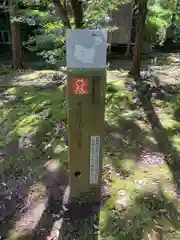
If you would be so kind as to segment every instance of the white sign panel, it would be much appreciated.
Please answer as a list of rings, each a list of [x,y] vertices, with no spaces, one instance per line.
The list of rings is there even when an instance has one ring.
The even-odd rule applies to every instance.
[[[73,29],[75,30],[68,29],[66,35],[66,49],[67,67],[70,68],[105,68],[106,66],[107,43],[107,33],[108,32],[99,30],[77,29]]]
[[[90,173],[89,178],[90,176],[90,184],[98,184],[99,174],[99,166],[100,150],[100,136],[91,136],[90,147]]]

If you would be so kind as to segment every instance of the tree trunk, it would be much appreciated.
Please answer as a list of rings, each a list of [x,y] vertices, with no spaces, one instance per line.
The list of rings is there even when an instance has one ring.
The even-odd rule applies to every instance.
[[[71,0],[71,4],[73,12],[75,23],[75,27],[78,28],[82,28],[84,23],[83,20],[84,15],[83,10],[83,2],[80,0]]]
[[[11,0],[8,1],[9,5],[9,9],[10,23],[11,39],[12,53],[12,67],[17,69],[22,68],[21,49],[20,29],[19,23],[11,22],[11,20],[15,15],[17,7],[15,1]]]
[[[53,0],[53,3],[55,8],[56,14],[63,22],[65,27],[70,28],[71,28],[71,25],[67,15],[67,12],[65,6],[66,8],[66,4],[65,3],[67,2],[65,2],[62,4],[60,0]]]
[[[137,17],[136,26],[136,33],[135,44],[133,60],[132,67],[130,71],[130,74],[135,78],[139,78],[140,76],[141,62],[142,54],[143,36],[144,38],[145,25],[147,13],[147,6],[148,0],[139,0]]]

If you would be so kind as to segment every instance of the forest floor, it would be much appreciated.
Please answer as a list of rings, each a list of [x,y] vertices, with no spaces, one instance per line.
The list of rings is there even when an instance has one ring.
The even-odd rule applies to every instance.
[[[63,233],[61,229],[63,225],[63,203],[68,183],[67,170],[68,166],[67,159],[67,133],[66,129],[67,121],[65,90],[65,71],[35,71],[31,70],[13,71],[0,71],[0,187],[0,239],[7,240],[34,239],[57,239],[70,240],[75,239],[80,240],[91,239],[114,240],[118,239],[131,240],[176,240],[180,239],[180,219],[179,215],[180,207],[180,134],[180,54],[160,54],[149,60],[144,60],[144,68],[147,72],[142,72],[144,79],[137,84],[127,75],[130,64],[130,60],[112,60],[108,70],[105,118],[106,122],[104,148],[104,163],[102,195],[110,195],[107,201],[103,204],[99,213],[77,222],[73,228],[68,222],[65,228],[69,232]]]

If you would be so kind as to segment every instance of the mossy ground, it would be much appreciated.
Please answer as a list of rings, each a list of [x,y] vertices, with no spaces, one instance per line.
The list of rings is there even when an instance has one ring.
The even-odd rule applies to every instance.
[[[157,240],[163,239],[176,240],[180,239],[179,230],[180,225],[178,213],[179,209],[177,185],[180,178],[180,168],[173,172],[166,160],[168,155],[160,148],[159,140],[163,142],[165,148],[172,148],[175,152],[168,151],[169,159],[180,152],[180,139],[179,135],[180,125],[178,116],[180,111],[179,92],[165,94],[164,98],[152,97],[151,102],[154,112],[159,119],[165,133],[157,137],[144,109],[142,104],[138,102],[136,92],[127,88],[127,83],[132,81],[123,77],[117,77],[111,78],[115,72],[109,72],[109,77],[107,85],[106,106],[105,117],[106,121],[104,155],[104,172],[103,177],[108,183],[111,197],[100,211],[100,227],[94,226],[94,218],[84,219],[81,223],[81,228],[77,239],[92,239],[92,230],[99,234],[100,239],[107,239],[146,240],[150,239]],[[0,170],[2,179],[6,179],[7,175],[27,175],[35,182],[41,182],[48,162],[52,159],[57,159],[59,165],[67,168],[67,149],[65,143],[64,136],[57,126],[63,122],[67,123],[65,92],[63,85],[53,85],[41,88],[34,87],[30,85],[1,87],[0,128],[0,145],[1,155]],[[9,239],[20,239],[20,234],[13,234],[13,226],[9,231]],[[144,159],[149,160],[148,164],[143,162]],[[40,74],[34,78],[38,81]],[[167,136],[168,142],[163,138]],[[155,158],[155,163],[150,161]]]
[[[8,100],[3,102],[0,111],[1,118],[0,121],[1,128],[0,145],[3,153],[9,157],[2,162],[1,172],[5,172],[10,170],[11,165],[19,165],[24,164],[23,172],[27,172],[31,170],[33,174],[43,167],[46,162],[53,157],[61,158],[62,164],[67,161],[66,151],[64,147],[61,134],[55,135],[56,129],[56,125],[67,119],[66,114],[65,92],[62,87],[56,87],[51,89],[38,90],[36,87],[26,86],[24,87],[13,87],[5,89],[2,94],[8,98]],[[21,157],[21,148],[22,148],[24,153]]]

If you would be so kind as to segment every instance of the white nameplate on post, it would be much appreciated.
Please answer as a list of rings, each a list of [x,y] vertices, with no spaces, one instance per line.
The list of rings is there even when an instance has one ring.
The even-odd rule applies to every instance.
[[[100,161],[99,163],[100,157],[100,136],[91,136],[90,147],[90,169],[89,178],[90,184],[98,184],[99,182],[99,167]]]

